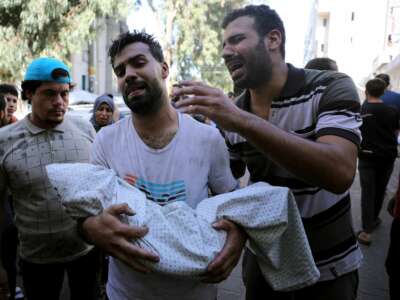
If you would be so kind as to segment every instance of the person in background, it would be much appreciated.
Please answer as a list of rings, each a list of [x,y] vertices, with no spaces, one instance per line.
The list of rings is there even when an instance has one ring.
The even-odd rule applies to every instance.
[[[4,249],[0,249],[0,260],[1,264],[0,269],[0,299],[4,299],[7,297],[7,293],[16,289],[14,288],[10,288],[10,277],[8,269],[7,271],[7,266],[8,258],[4,259]],[[9,224],[12,223],[12,215],[8,208],[8,202],[4,200],[4,205],[5,215],[4,217],[5,221],[0,223],[3,223],[3,227],[0,228],[0,237],[1,247],[4,243],[4,233],[7,229]],[[6,113],[6,101],[4,95],[0,94],[0,127],[4,126],[3,125],[3,119],[5,119]],[[15,291],[11,294],[14,296]],[[12,299],[14,298],[9,297]]]
[[[7,190],[4,203],[3,201],[4,219],[3,226],[0,233],[1,237],[0,242],[0,247],[1,263],[7,275],[8,291],[7,297],[11,300],[18,299],[23,299],[24,295],[20,287],[17,286],[17,257],[18,235],[18,231],[14,221],[14,209],[12,203],[12,197]],[[0,127],[7,126],[12,118],[10,118],[8,107],[9,103],[14,104],[14,101],[7,101],[9,97],[14,98],[15,93],[19,94],[14,86],[6,84],[0,84]],[[16,118],[11,113],[11,117]],[[14,108],[12,112],[16,110]]]
[[[389,279],[389,289],[391,300],[395,300],[400,299],[400,254],[399,256],[400,250],[400,175],[399,177],[399,185],[396,194],[393,199],[390,200],[390,212],[393,217],[390,234],[390,243],[386,261],[386,268]],[[385,93],[381,98],[385,104],[396,108],[400,113],[400,94],[389,89],[390,87],[390,75],[383,73],[376,75],[376,78],[379,78],[385,81],[386,85]]]
[[[312,59],[306,64],[304,68],[307,69],[321,70],[325,70],[338,71],[338,67],[336,61],[327,57],[323,57],[319,58],[316,58]]]
[[[90,121],[97,132],[103,127],[114,123],[113,114],[115,109],[115,105],[113,99],[113,94],[103,94],[96,99],[94,103],[93,112],[92,116]]]
[[[8,115],[7,108],[8,108],[7,104],[7,100],[5,95],[0,93],[0,128],[3,127],[8,124]]]
[[[366,99],[362,106],[361,111],[363,122],[361,128],[362,140],[358,166],[361,186],[362,229],[357,236],[359,242],[366,245],[371,245],[371,234],[374,230],[381,222],[379,215],[384,198],[386,187],[391,175],[397,155],[397,138],[399,127],[399,112],[394,108],[386,105],[380,98],[384,93],[386,87],[386,83],[378,78],[367,81],[366,88]]]
[[[390,89],[391,85],[390,77],[388,74],[382,73],[375,76],[378,78],[384,81],[386,85],[384,94],[380,97],[384,104],[392,106],[396,108],[399,112],[400,114],[400,93],[395,92]]]
[[[68,108],[69,92],[72,87],[69,69],[64,63],[54,58],[44,57],[35,60],[28,66],[22,84],[22,99],[30,102],[33,110],[23,119],[6,127],[0,128],[0,193],[11,192],[15,211],[15,218],[20,240],[19,252],[22,270],[24,292],[28,300],[55,300],[59,299],[65,275],[67,271],[71,299],[98,300],[98,283],[97,279],[98,259],[98,252],[79,237],[77,230],[77,222],[68,216],[60,201],[57,193],[51,185],[45,170],[46,165],[53,163],[89,162],[91,145],[94,139],[95,132],[91,124],[84,119],[65,115]],[[2,200],[0,207],[0,221],[4,213]]]
[[[5,98],[7,103],[6,116],[7,120],[7,124],[11,124],[17,122],[18,120],[14,114],[15,113],[17,109],[18,99],[18,92],[17,87],[11,84],[3,83],[5,84],[0,84],[0,94],[4,95]]]
[[[97,133],[101,128],[102,128],[111,124],[115,122],[115,113],[118,113],[117,122],[119,119],[119,112],[116,111],[116,107],[114,103],[113,96],[112,94],[104,94],[95,99],[92,116],[90,120]],[[109,259],[107,255],[102,251],[100,251],[99,264],[100,262],[101,268],[99,273],[100,291],[100,299],[107,299],[105,288],[108,278],[108,265]]]

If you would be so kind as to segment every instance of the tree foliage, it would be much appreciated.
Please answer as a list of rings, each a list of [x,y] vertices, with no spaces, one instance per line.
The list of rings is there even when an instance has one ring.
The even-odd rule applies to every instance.
[[[117,19],[127,13],[130,0],[121,1],[117,0],[1,0],[0,7],[0,79],[9,81],[20,80],[27,65],[34,58],[41,55],[55,56],[68,62],[70,53],[79,50],[93,37],[94,29],[93,24],[97,17],[111,16]]]
[[[224,16],[230,11],[235,8],[243,6],[246,0],[233,0],[229,1],[219,0],[195,1],[187,0],[171,0],[157,1],[147,0],[162,28],[164,28],[163,43],[163,47],[166,53],[166,59],[176,72],[173,76],[172,80],[192,79],[193,78],[203,80],[213,85],[224,89],[227,91],[232,89],[232,82],[221,57],[222,49],[222,33],[221,24]]]

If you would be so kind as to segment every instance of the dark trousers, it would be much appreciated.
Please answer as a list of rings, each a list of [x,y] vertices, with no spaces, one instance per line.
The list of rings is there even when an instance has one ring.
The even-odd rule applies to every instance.
[[[383,162],[381,161],[364,160],[360,159],[358,167],[359,171],[361,190],[362,225],[364,232],[371,233],[375,227],[383,202],[387,185],[393,169],[394,161]]]
[[[64,273],[67,272],[70,291],[70,300],[97,300],[99,296],[98,276],[97,275],[99,268],[99,255],[97,250],[92,250],[87,254],[70,262],[64,263],[42,264],[36,264],[22,260],[22,272],[25,296],[27,300],[55,300],[59,299],[64,280]]]
[[[8,287],[10,295],[10,299],[14,299],[16,286],[17,270],[17,256],[18,234],[17,227],[13,224],[7,224],[4,229],[2,234],[1,245],[1,260],[4,268],[7,274]]]
[[[8,287],[10,295],[10,299],[14,299],[16,286],[17,272],[17,257],[18,235],[18,231],[14,223],[14,213],[11,200],[12,201],[11,197],[4,202],[5,220],[3,229],[1,235],[0,249],[1,257],[1,261],[4,268],[7,274]]]
[[[392,223],[390,235],[390,243],[386,263],[386,269],[389,276],[389,287],[391,300],[396,300],[400,299],[400,218],[395,218]]]
[[[288,292],[278,292],[273,290],[265,280],[262,274],[256,259],[256,256],[247,249],[246,250],[243,260],[243,278],[246,289],[246,300],[319,300],[353,300],[357,298],[358,280],[358,272],[356,271],[346,274],[333,280],[320,282],[308,287],[299,290]]]

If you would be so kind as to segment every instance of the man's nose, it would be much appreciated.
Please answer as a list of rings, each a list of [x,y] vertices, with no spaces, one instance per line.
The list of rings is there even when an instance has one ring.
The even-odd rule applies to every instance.
[[[137,73],[135,68],[129,65],[126,66],[125,75],[125,81],[129,81],[133,80],[137,78]]]
[[[60,106],[64,105],[65,101],[61,93],[58,93],[55,98],[54,102],[52,103],[56,106]]]
[[[234,56],[235,53],[231,46],[227,45],[225,45],[222,50],[222,58],[225,60],[233,56]]]

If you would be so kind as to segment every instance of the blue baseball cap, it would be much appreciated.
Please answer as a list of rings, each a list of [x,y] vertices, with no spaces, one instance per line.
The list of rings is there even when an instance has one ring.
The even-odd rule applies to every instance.
[[[24,80],[27,81],[37,80],[38,81],[46,81],[60,83],[64,84],[67,83],[71,83],[70,73],[68,67],[61,61],[57,59],[49,57],[42,57],[32,61],[28,67],[25,74]],[[61,72],[55,72],[59,70]]]

